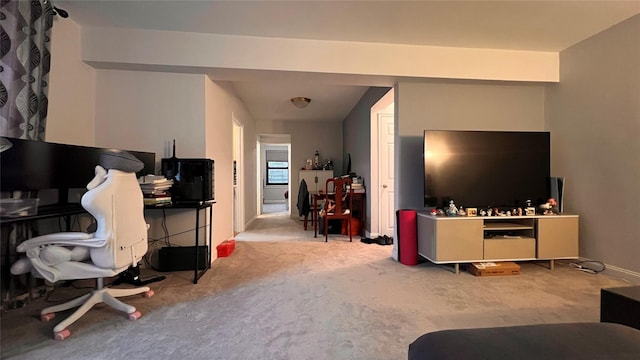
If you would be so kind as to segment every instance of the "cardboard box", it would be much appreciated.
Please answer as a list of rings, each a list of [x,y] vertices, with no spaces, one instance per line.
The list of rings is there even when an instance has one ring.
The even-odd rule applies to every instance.
[[[493,276],[516,275],[520,275],[520,266],[513,262],[484,262],[482,263],[473,263],[469,265],[468,271],[472,274],[476,276]]]

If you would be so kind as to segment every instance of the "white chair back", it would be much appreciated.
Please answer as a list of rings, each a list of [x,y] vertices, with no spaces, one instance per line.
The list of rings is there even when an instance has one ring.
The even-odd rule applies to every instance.
[[[135,173],[128,173],[117,170],[109,169],[105,177],[105,181],[96,187],[88,191],[82,198],[81,203],[86,210],[93,215],[97,222],[97,228],[95,237],[108,239],[107,245],[100,248],[91,248],[90,253],[92,262],[97,266],[103,268],[116,269],[130,266],[136,266],[147,251],[147,234],[148,226],[145,222],[143,196]]]

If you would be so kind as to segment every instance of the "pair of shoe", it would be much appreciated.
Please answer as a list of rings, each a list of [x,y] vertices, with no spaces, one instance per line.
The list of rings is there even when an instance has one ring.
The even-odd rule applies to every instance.
[[[386,235],[382,235],[384,236],[380,236],[375,240],[378,245],[392,245],[393,243],[393,238]]]
[[[385,235],[381,236],[378,236],[378,237],[374,239],[366,238],[361,238],[361,242],[368,244],[372,244],[375,243],[379,245],[392,245],[393,243],[393,238]]]
[[[370,244],[374,243],[375,240],[373,239],[368,238],[364,237],[366,238],[361,238],[361,242],[368,244]]]

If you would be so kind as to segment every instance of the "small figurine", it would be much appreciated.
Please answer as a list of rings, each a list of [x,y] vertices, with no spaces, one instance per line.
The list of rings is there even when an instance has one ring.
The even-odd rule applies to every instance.
[[[457,214],[460,216],[466,216],[466,213],[463,207],[461,206],[458,211]]]
[[[480,216],[487,216],[487,213],[483,208],[480,212]]]
[[[487,211],[487,216],[492,216],[493,210],[492,208],[488,208]]]
[[[518,216],[522,216],[523,212],[522,208],[518,208],[517,210],[517,214]]]
[[[556,200],[553,198],[549,198],[545,204],[540,205],[540,208],[543,209],[543,215],[549,215],[558,214],[559,212]]]
[[[450,199],[449,204],[447,211],[447,215],[450,216],[455,216],[458,214],[458,210],[456,206],[455,205],[453,200],[451,200]]]

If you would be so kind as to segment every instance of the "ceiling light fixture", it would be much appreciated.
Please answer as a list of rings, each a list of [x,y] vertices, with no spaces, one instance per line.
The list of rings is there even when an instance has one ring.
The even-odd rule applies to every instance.
[[[295,98],[291,98],[290,100],[293,104],[295,106],[298,108],[304,108],[310,103],[311,99],[306,97],[293,97]]]

